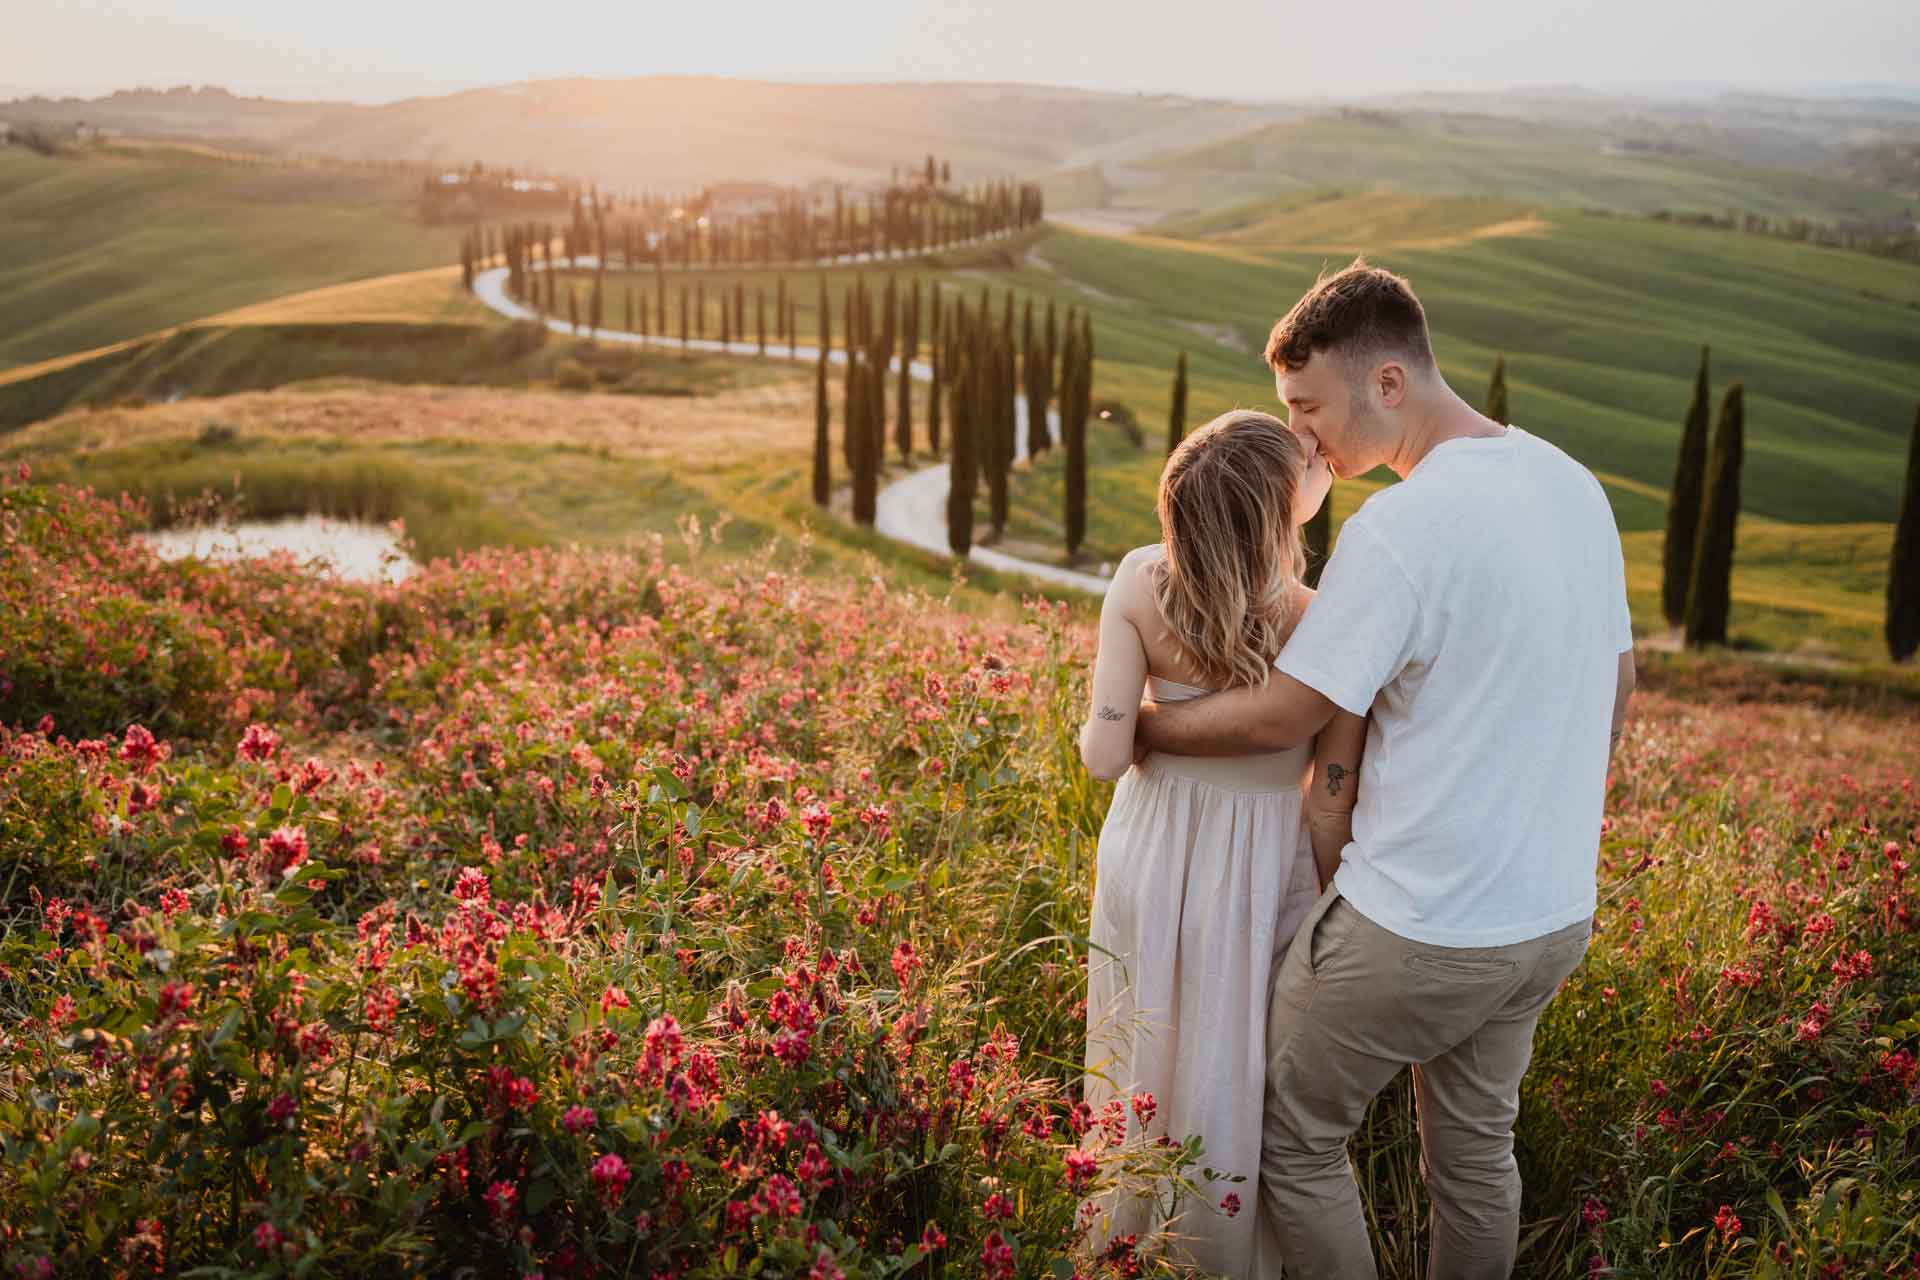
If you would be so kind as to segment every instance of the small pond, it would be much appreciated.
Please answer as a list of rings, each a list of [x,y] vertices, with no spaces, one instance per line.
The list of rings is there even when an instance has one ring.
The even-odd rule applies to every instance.
[[[188,526],[139,534],[165,559],[195,556],[205,559],[228,560],[288,551],[318,571],[358,581],[400,581],[419,567],[400,551],[396,536],[384,525],[311,515],[280,520],[241,522],[225,526]]]

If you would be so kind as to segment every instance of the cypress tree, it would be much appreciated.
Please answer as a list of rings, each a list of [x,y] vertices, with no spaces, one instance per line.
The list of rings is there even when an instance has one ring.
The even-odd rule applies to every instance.
[[[1306,567],[1304,582],[1309,588],[1317,588],[1323,568],[1330,552],[1331,530],[1331,493],[1329,492],[1316,513],[1303,527],[1303,540],[1306,552]]]
[[[655,303],[656,307],[654,331],[664,339],[667,334],[667,292],[663,276],[657,276],[657,287],[655,295]]]
[[[857,523],[872,525],[874,518],[877,465],[874,457],[868,394],[871,384],[866,361],[856,357],[850,364],[852,397],[846,405],[845,432],[852,442],[854,459],[852,466],[852,514]]]
[[[746,330],[745,321],[745,295],[743,282],[736,282],[734,289],[734,313],[733,332],[744,342]]]
[[[1917,403],[1902,499],[1896,522],[1888,586],[1886,632],[1891,657],[1897,662],[1907,662],[1920,647],[1920,403]]]
[[[1508,395],[1505,374],[1505,360],[1502,354],[1497,356],[1492,369],[1485,416],[1506,426],[1509,422]]]
[[[720,342],[723,350],[730,348],[734,335],[731,329],[731,312],[723,292],[720,307]]]
[[[1699,533],[1701,500],[1706,471],[1710,406],[1709,347],[1702,345],[1692,394],[1678,448],[1673,482],[1670,490],[1663,554],[1662,608],[1669,627],[1678,628],[1684,625],[1687,594],[1691,579],[1693,550]]]
[[[757,286],[755,298],[756,304],[756,330],[758,354],[765,357],[767,350],[766,307],[764,286]]]
[[[813,497],[817,505],[824,507],[829,504],[831,479],[830,466],[830,422],[827,373],[828,353],[823,345],[816,363],[816,378],[815,431],[812,478]]]
[[[776,341],[788,341],[789,330],[787,325],[788,311],[788,303],[787,284],[783,273],[777,279],[777,290],[775,307]]]
[[[973,421],[971,406],[973,380],[963,351],[952,368],[948,387],[952,438],[952,458],[947,508],[949,546],[955,556],[966,557],[972,545],[973,525],[973,502],[977,479]]]
[[[1186,427],[1188,390],[1188,367],[1187,354],[1182,350],[1178,358],[1173,386],[1167,451],[1170,456],[1184,436]]]
[[[1071,559],[1077,557],[1085,534],[1086,472],[1086,420],[1079,410],[1080,401],[1079,384],[1083,368],[1078,327],[1069,320],[1061,358],[1060,409],[1063,428],[1065,463],[1064,525],[1066,546]]]
[[[635,331],[635,301],[632,288],[628,287],[625,291],[624,306],[624,329],[629,332]]]
[[[706,314],[705,309],[705,300],[704,279],[696,282],[695,321],[695,336],[704,339],[705,334],[704,327]]]
[[[1030,460],[1038,459],[1051,446],[1051,434],[1048,428],[1045,401],[1040,392],[1041,381],[1040,368],[1037,357],[1034,301],[1029,294],[1023,312],[1021,351],[1021,385],[1027,412],[1026,432],[1027,454]]]
[[[797,300],[789,299],[786,305],[785,313],[786,340],[789,347],[789,357],[797,357]]]
[[[1743,387],[1738,381],[1729,387],[1722,404],[1709,461],[1703,509],[1694,554],[1685,617],[1685,641],[1688,649],[1727,643],[1732,565],[1740,491],[1740,474],[1743,452]]]
[[[687,347],[689,340],[689,293],[683,284],[679,292],[680,306],[680,336],[683,349]]]
[[[570,282],[567,294],[568,304],[569,326],[576,335],[580,330],[577,288]]]
[[[858,279],[843,295],[843,340],[845,363],[843,374],[843,397],[850,405],[855,394],[855,364],[857,356],[861,313],[859,308],[861,290]],[[843,459],[850,473],[855,469],[858,449],[853,425],[856,421],[850,409],[847,414],[847,430],[843,432]]]
[[[898,371],[896,419],[895,433],[897,450],[903,459],[910,456],[912,449],[912,363],[918,347],[918,325],[919,321],[918,284],[916,279],[914,290],[906,295],[902,311]]]
[[[831,349],[831,310],[826,278],[823,274],[819,279],[819,291],[817,307],[817,344],[823,359]]]
[[[1002,536],[1008,519],[1010,466],[1013,447],[1011,423],[1005,410],[1011,406],[1011,398],[1004,385],[1007,339],[1004,333],[987,329],[983,325],[982,342],[984,347],[978,366],[982,382],[981,403],[986,406],[991,419],[993,444],[988,473],[990,517],[995,540]]]
[[[944,376],[945,364],[937,334],[930,343],[929,358],[931,375],[928,408],[928,432],[930,452],[936,457],[941,453],[942,420],[942,405],[944,394]],[[937,329],[939,310],[937,295],[933,315]]]

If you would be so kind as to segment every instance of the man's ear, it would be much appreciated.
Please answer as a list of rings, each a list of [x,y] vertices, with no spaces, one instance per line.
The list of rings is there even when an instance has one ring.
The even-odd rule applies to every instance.
[[[1380,393],[1383,407],[1390,409],[1396,408],[1404,401],[1407,391],[1407,377],[1405,369],[1400,363],[1389,361],[1378,368],[1375,375],[1375,385]]]

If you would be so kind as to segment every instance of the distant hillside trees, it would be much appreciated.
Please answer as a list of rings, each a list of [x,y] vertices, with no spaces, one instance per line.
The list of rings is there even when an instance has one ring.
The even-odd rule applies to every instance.
[[[1907,662],[1920,647],[1920,404],[1916,404],[1914,424],[1910,441],[1903,494],[1896,522],[1888,588],[1886,630],[1890,653],[1895,662]]]
[[[1669,498],[1663,556],[1662,609],[1669,627],[1678,628],[1684,625],[1687,595],[1691,582],[1694,547],[1698,540],[1702,496],[1705,482],[1710,409],[1709,347],[1702,345],[1692,395],[1683,426]]]
[[[1704,502],[1694,554],[1685,617],[1685,642],[1690,649],[1727,642],[1731,579],[1740,495],[1740,473],[1743,457],[1744,427],[1743,388],[1737,381],[1727,389],[1716,428],[1707,472]]]

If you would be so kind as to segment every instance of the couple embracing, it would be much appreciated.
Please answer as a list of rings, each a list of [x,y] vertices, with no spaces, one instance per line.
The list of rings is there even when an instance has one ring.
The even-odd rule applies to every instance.
[[[1413,1069],[1435,1278],[1508,1276],[1514,1264],[1521,1190],[1511,1134],[1536,1021],[1589,944],[1605,777],[1635,677],[1621,547],[1609,504],[1593,475],[1544,439],[1484,418],[1449,389],[1436,366],[1423,308],[1404,279],[1359,262],[1321,281],[1275,326],[1266,352],[1287,417],[1232,411],[1190,435],[1166,462],[1157,503],[1163,541],[1127,555],[1104,601],[1082,756],[1091,772],[1120,781],[1100,837],[1088,977],[1087,1102],[1154,1095],[1128,1119],[1130,1141],[1200,1136],[1206,1169],[1245,1179],[1206,1181],[1168,1229],[1174,1258],[1212,1275],[1348,1280],[1377,1274],[1346,1146],[1370,1102],[1405,1066]],[[1400,477],[1346,520],[1316,593],[1303,584],[1300,532],[1338,476],[1357,477],[1384,463]],[[1114,1192],[1092,1204],[1095,1241],[1167,1227],[1153,1198]]]

